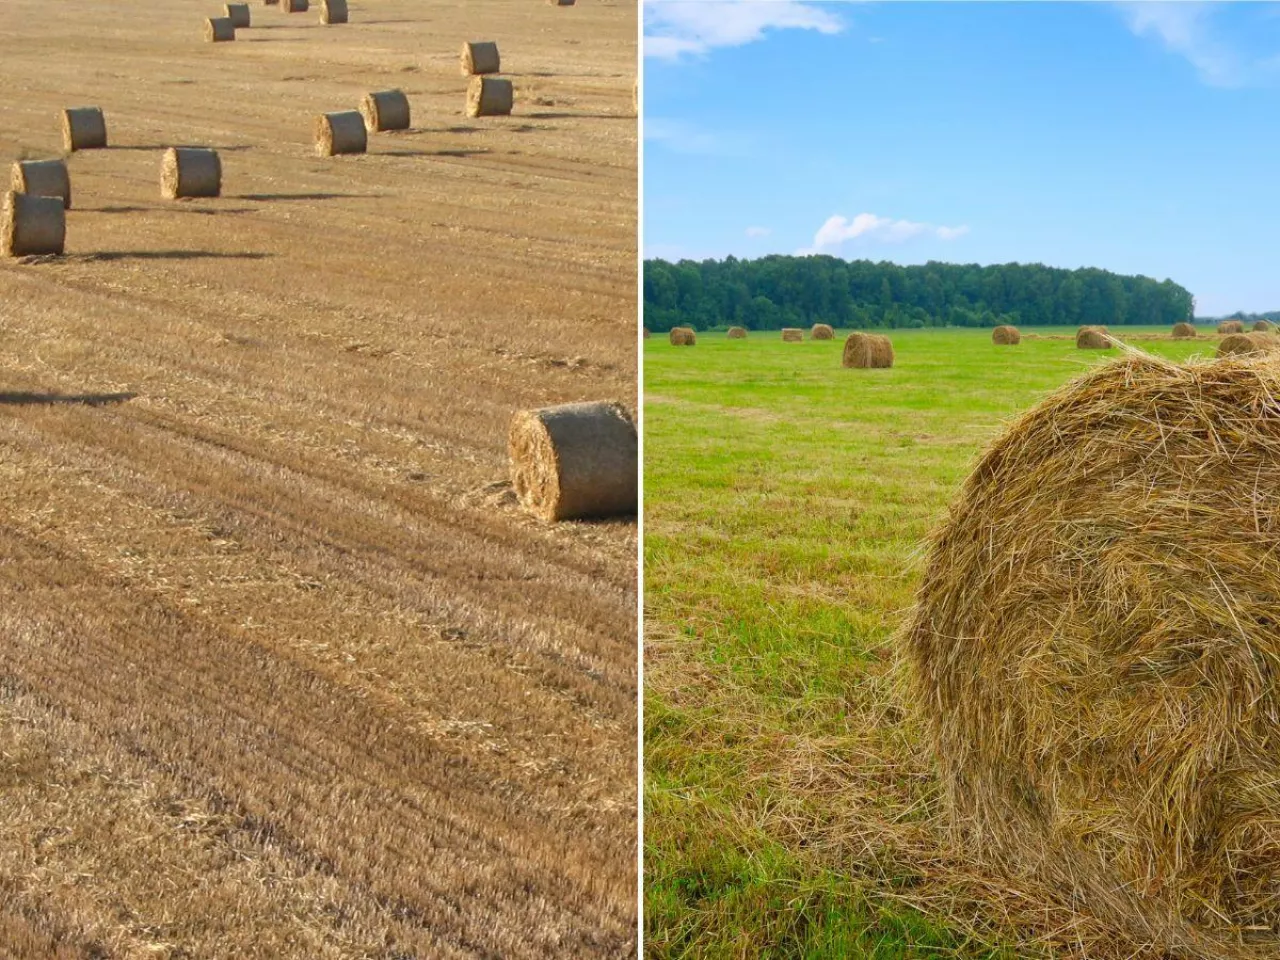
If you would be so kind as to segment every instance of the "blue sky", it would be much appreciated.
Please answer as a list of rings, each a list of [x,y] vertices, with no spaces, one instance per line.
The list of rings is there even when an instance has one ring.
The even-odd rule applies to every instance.
[[[1201,316],[1280,307],[1280,4],[803,2],[799,0],[645,0],[645,253],[670,259],[808,252],[900,262],[1039,262],[1062,267],[1092,266],[1176,281],[1194,292]]]

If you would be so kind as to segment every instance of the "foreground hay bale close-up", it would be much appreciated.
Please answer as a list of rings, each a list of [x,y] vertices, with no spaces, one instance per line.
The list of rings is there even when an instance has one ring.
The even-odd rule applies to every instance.
[[[994,345],[1019,345],[1021,338],[1020,333],[1016,327],[1009,325],[1001,325],[994,328],[992,334],[992,340]]]
[[[224,17],[220,18],[211,18],[206,20],[204,26],[204,39],[208,42],[227,42],[235,40],[235,28],[231,19]]]
[[[315,135],[316,151],[319,156],[328,157],[343,154],[364,154],[367,149],[367,132],[364,118],[359,111],[344,111],[320,115],[315,122]]]
[[[781,338],[783,342],[803,342],[803,331],[798,328],[783,328],[781,331]]]
[[[20,161],[14,164],[11,176],[11,188],[14,192],[46,197],[57,197],[62,199],[65,210],[72,207],[72,197],[70,177],[66,163],[62,160],[44,160],[42,161]]]
[[[225,17],[230,20],[234,28],[238,29],[251,27],[251,9],[248,3],[233,3],[225,5]]]
[[[220,157],[214,149],[176,147],[167,149],[162,156],[161,171],[161,194],[166,199],[217,197],[221,195],[222,173]]]
[[[1215,331],[1220,334],[1232,334],[1245,332],[1244,327],[1242,322],[1238,320],[1232,320],[1219,323]]]
[[[1228,334],[1219,342],[1216,355],[1220,357],[1236,355],[1271,354],[1280,352],[1280,338],[1272,334],[1260,332]]]
[[[472,78],[468,88],[466,114],[470,117],[509,115],[513,108],[513,86],[511,80],[477,76]]]
[[[347,0],[321,0],[321,10],[320,23],[326,25],[345,24],[349,22],[349,13]]]
[[[1198,337],[1198,332],[1196,328],[1192,323],[1186,322],[1180,322],[1173,325],[1172,332],[1173,339],[1186,339]]]
[[[1086,327],[1079,328],[1076,339],[1076,348],[1081,349],[1109,349],[1114,346],[1114,342],[1107,332],[1105,327]]]
[[[462,75],[470,76],[494,73],[500,72],[500,57],[497,43],[490,41],[477,41],[475,42],[464,42],[461,49],[460,64]]]
[[[678,346],[692,346],[696,344],[696,336],[695,332],[692,328],[684,327],[673,327],[669,333],[669,341],[671,345]]]
[[[1277,327],[1270,321],[1265,319],[1261,319],[1254,322],[1252,326],[1252,331],[1257,332],[1274,333]]]
[[[398,89],[368,93],[363,99],[360,106],[360,112],[364,119],[368,132],[378,132],[409,129],[411,124],[411,110],[409,100],[403,92]]]
[[[892,368],[895,358],[892,344],[887,336],[862,333],[853,333],[846,339],[842,356],[842,366],[848,368]]]
[[[517,413],[510,427],[509,446],[512,481],[521,505],[543,519],[554,521],[636,513],[638,490],[638,449],[636,427],[625,407],[617,403],[596,402],[571,404]]]
[[[81,107],[64,110],[62,116],[62,127],[64,150],[69,153],[81,150],[96,149],[103,149],[108,146],[107,129],[104,114],[99,107]]]
[[[38,255],[60,255],[64,253],[66,226],[66,209],[62,198],[7,192],[0,213],[0,256],[15,257]]]
[[[748,334],[745,328],[739,326],[729,327],[726,335],[727,339],[746,339]]]
[[[953,822],[980,859],[1032,883],[1042,892],[1115,925],[1162,951],[1188,957],[1275,957],[1280,949],[1280,636],[1280,488],[1269,480],[1280,473],[1280,366],[1265,359],[1233,359],[1180,365],[1138,354],[1103,365],[1060,390],[1012,425],[981,459],[935,536],[915,610],[903,634],[918,711],[930,733]]]
[[[823,323],[817,323],[812,326],[810,333],[811,340],[833,340],[835,337],[835,331],[830,325]]]

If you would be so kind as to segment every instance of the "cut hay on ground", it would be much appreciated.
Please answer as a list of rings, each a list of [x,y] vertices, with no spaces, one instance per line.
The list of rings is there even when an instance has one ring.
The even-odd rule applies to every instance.
[[[81,150],[106,148],[108,144],[105,118],[101,109],[97,107],[81,107],[64,110],[62,116],[62,127],[64,148],[65,152],[70,153]]]
[[[1186,322],[1180,322],[1173,325],[1172,336],[1176,339],[1183,339],[1194,338],[1198,336],[1198,332],[1196,328],[1192,323]]]
[[[169,148],[163,154],[161,168],[161,190],[163,198],[172,199],[206,197],[217,197],[221,195],[222,172],[220,158],[216,150],[200,148]]]
[[[1247,355],[1280,352],[1280,338],[1272,334],[1257,332],[1229,334],[1219,342],[1216,356],[1221,357],[1233,355]]]
[[[1081,349],[1109,349],[1115,345],[1104,327],[1080,327],[1076,337],[1076,348]]]
[[[321,0],[321,10],[320,23],[325,25],[344,24],[349,23],[349,14],[347,0]]]
[[[783,328],[781,331],[781,338],[783,342],[803,342],[804,337],[802,329],[796,328]]]
[[[1241,333],[1245,332],[1243,322],[1236,320],[1220,322],[1217,327],[1216,332],[1220,334],[1228,334]]]
[[[11,188],[14,192],[46,197],[57,197],[62,199],[66,210],[72,207],[72,197],[69,173],[66,163],[61,160],[45,160],[43,161],[20,161],[14,164],[11,176]]]
[[[696,336],[695,332],[692,328],[684,327],[673,327],[669,333],[669,341],[672,346],[692,346],[696,344]]]
[[[551,521],[633,514],[637,508],[638,472],[637,435],[633,420],[625,408],[619,403],[596,402],[571,404],[517,413],[511,424],[509,447],[512,481],[521,505],[542,519]]]
[[[411,108],[407,97],[401,90],[386,90],[367,94],[361,102],[360,111],[369,132],[377,132],[409,129],[411,124]]]
[[[1257,332],[1274,333],[1277,327],[1270,321],[1261,318],[1252,325],[1252,331]]]
[[[817,323],[812,326],[810,333],[811,340],[833,340],[835,337],[835,331],[830,325],[822,323]]]
[[[227,19],[231,20],[233,27],[238,29],[251,27],[251,10],[249,4],[245,3],[232,3],[225,6],[225,15]]]
[[[748,334],[745,328],[738,326],[729,328],[726,335],[727,339],[746,339]]]
[[[895,357],[891,342],[887,336],[862,333],[853,333],[846,339],[842,356],[842,366],[848,368],[892,368]]]
[[[15,257],[38,255],[61,255],[65,250],[66,212],[63,199],[58,197],[46,197],[20,193],[7,192],[0,217],[0,256]]]
[[[470,76],[494,73],[500,72],[500,57],[497,42],[490,41],[464,42],[461,49],[460,62],[462,76]]]
[[[208,42],[229,42],[235,40],[235,29],[231,20],[225,17],[221,18],[211,18],[206,20],[204,26],[204,39]]]
[[[1269,481],[1280,472],[1280,365],[1252,358],[1179,365],[1140,355],[1105,364],[1061,390],[1019,420],[985,453],[937,534],[905,639],[918,710],[930,731],[954,824],[980,860],[1041,883],[1045,892],[1180,957],[1280,956],[1280,834],[1275,825],[1280,796],[1280,487]]]
[[[1016,327],[1009,325],[1002,325],[994,328],[992,334],[992,338],[993,344],[1000,345],[1017,345],[1021,342],[1021,337],[1020,333]]]
[[[342,154],[361,154],[367,151],[367,133],[363,116],[357,111],[346,111],[324,114],[316,118],[315,125],[316,152],[319,156],[326,157]]]
[[[466,113],[469,117],[509,115],[513,107],[513,86],[511,80],[477,76],[470,81],[468,89]]]

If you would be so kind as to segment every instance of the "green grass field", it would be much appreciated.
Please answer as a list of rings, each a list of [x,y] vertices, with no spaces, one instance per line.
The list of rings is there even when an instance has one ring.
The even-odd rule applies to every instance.
[[[736,342],[708,332],[691,348],[673,348],[657,333],[645,345],[645,785],[646,953],[652,957],[996,957],[1105,955],[1108,934],[974,869],[948,843],[930,763],[901,694],[902,668],[892,644],[924,562],[922,544],[983,447],[1007,422],[1061,384],[1119,351],[1082,351],[1070,340],[1025,340],[1017,347],[994,347],[988,330],[893,331],[897,362],[891,370],[845,370],[840,365],[843,333],[833,342],[782,343],[776,330]],[[1146,341],[1134,346],[1172,359],[1212,354],[1215,336],[1193,341]]]

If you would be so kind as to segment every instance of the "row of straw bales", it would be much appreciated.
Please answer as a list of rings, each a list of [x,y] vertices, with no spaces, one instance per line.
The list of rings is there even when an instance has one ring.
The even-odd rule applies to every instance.
[[[247,3],[231,3],[226,5],[223,16],[206,19],[204,23],[204,38],[206,42],[217,43],[235,41],[237,30],[252,28],[251,6]],[[347,0],[319,0],[320,14],[319,22],[323,25],[345,24],[349,22],[349,12]],[[264,5],[278,5],[284,13],[295,13],[306,12],[309,8],[309,0],[275,0]]]

